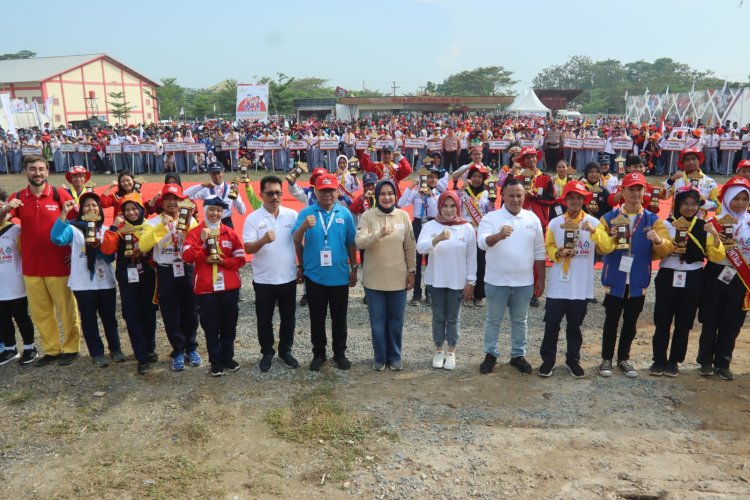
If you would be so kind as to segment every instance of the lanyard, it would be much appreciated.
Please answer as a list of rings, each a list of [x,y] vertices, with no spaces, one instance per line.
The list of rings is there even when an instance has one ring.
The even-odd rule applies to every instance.
[[[426,211],[426,196],[422,194],[421,196],[420,194],[421,203],[419,213],[419,218],[422,219],[425,217]]]
[[[318,215],[321,225],[321,227],[324,233],[324,248],[327,248],[328,234],[330,228],[334,218],[334,212],[332,209],[327,225],[326,224],[323,217],[322,212],[318,211]]]
[[[643,216],[645,213],[645,209],[641,207],[641,210],[634,222],[631,231],[630,229],[631,240],[631,244],[628,250],[628,255],[632,255],[632,236],[636,233],[636,229]],[[629,217],[632,214],[628,214],[623,210],[620,211]]]

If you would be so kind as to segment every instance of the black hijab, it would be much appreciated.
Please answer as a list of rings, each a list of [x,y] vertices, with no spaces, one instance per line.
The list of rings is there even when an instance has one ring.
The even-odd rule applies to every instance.
[[[76,219],[70,223],[85,234],[87,229],[87,222],[82,219],[83,215],[83,203],[86,199],[91,198],[95,201],[99,208],[99,219],[96,223],[97,235],[99,230],[102,226],[104,221],[103,215],[103,211],[99,197],[93,193],[90,194],[86,193],[79,198],[79,212]],[[95,263],[97,256],[99,253],[99,249],[85,245],[85,249],[87,262],[87,267],[92,277],[95,270]]]
[[[706,256],[706,250],[707,234],[704,226],[705,222],[698,218],[689,233],[702,245],[702,250],[692,238],[688,237],[686,248],[686,252],[680,256],[680,260],[689,263],[699,262],[704,260]],[[692,223],[697,216],[697,214],[691,217],[684,216],[680,212],[680,208],[683,201],[690,197],[694,198],[700,205],[701,201],[699,191],[691,190],[682,191],[675,194],[674,199],[674,216],[668,220],[673,224],[675,220],[681,217]]]

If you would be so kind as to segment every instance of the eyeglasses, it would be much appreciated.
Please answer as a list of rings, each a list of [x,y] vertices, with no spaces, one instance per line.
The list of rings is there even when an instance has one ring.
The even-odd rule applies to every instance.
[[[272,198],[274,197],[278,197],[280,198],[283,194],[283,192],[281,191],[269,191],[267,192],[263,192],[263,194],[267,196]]]

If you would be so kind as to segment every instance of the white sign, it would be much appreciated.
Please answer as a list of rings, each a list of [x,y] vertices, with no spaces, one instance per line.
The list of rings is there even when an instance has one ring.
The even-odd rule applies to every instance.
[[[583,146],[583,140],[581,139],[565,138],[563,141],[563,146],[564,148],[573,149],[581,149]]]
[[[395,141],[393,140],[376,140],[375,143],[375,147],[378,149],[382,149],[389,146],[391,147],[395,147]]]
[[[256,120],[266,122],[268,119],[269,88],[268,84],[237,84],[236,116],[237,120]]]
[[[281,146],[279,142],[275,141],[264,141],[263,149],[266,150],[280,150]]]
[[[425,139],[421,138],[408,138],[404,139],[405,148],[410,148],[419,149],[424,148],[425,144]]]
[[[118,144],[116,145],[106,145],[105,153],[109,154],[118,154],[122,153],[122,146]]]
[[[593,138],[589,139],[583,139],[583,149],[599,150],[603,150],[605,145],[605,140],[598,138]]]
[[[155,144],[141,144],[140,147],[141,147],[141,151],[145,153],[156,153],[157,151],[157,145]]]
[[[131,153],[135,154],[136,153],[140,153],[141,149],[139,144],[126,144],[122,145],[122,152],[130,154]]]
[[[308,144],[306,141],[302,140],[290,140],[288,143],[288,149],[293,150],[305,150],[308,148]]]
[[[742,140],[720,140],[719,150],[742,150]]]
[[[42,153],[42,148],[30,147],[22,147],[21,150],[23,156],[32,155],[41,155]]]
[[[205,153],[206,151],[206,145],[202,143],[189,143],[184,145],[185,147],[185,151],[189,153]]]
[[[612,140],[612,145],[613,149],[618,150],[632,150],[633,145],[633,141],[629,139],[621,139],[617,140]]]
[[[442,141],[441,139],[433,140],[428,139],[426,142],[427,147],[429,152],[439,151],[443,150],[442,149]]]
[[[78,152],[88,153],[91,152],[92,148],[92,145],[88,144],[78,144],[77,148]]]
[[[367,148],[369,144],[369,140],[356,140],[355,143],[355,149],[359,150],[363,150]]]
[[[247,141],[247,148],[253,150],[262,150],[264,147],[264,142],[259,140],[249,140],[251,141]]]
[[[65,144],[61,144],[60,147],[60,151],[64,153],[72,153],[76,151],[76,144],[67,143]]]
[[[679,151],[685,148],[685,141],[673,140],[666,140],[661,144],[661,148],[666,151]]]
[[[168,142],[163,144],[163,148],[165,152],[180,152],[184,151],[184,145],[181,143],[175,143],[173,142],[171,143]]]
[[[233,141],[227,142],[225,141],[221,141],[221,149],[224,150],[238,150],[239,148],[239,141]],[[262,148],[262,146],[259,147]]]
[[[510,146],[511,142],[510,140],[491,140],[490,139],[489,144],[490,149],[497,150],[504,150],[508,148]]]

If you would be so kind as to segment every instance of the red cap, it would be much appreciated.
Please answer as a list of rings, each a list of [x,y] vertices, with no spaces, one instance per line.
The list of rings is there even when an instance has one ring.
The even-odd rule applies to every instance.
[[[485,180],[489,177],[489,172],[487,168],[482,165],[472,164],[467,173],[467,178],[470,179],[474,172],[480,172]]]
[[[683,161],[684,157],[689,154],[693,154],[697,156],[700,164],[704,163],[704,154],[698,148],[692,147],[680,151],[677,162],[677,164],[680,170],[684,170]]]
[[[743,160],[739,162],[737,166],[737,171],[738,171],[743,168],[750,168],[750,160]]]
[[[521,159],[526,156],[529,155],[533,155],[537,157],[539,160],[541,157],[541,152],[536,150],[536,148],[529,146],[522,148],[520,154],[519,159]]]
[[[580,181],[570,180],[564,187],[562,195],[560,199],[561,202],[565,200],[565,199],[569,193],[575,193],[584,196],[584,202],[586,203],[590,202],[593,197],[593,193],[587,190],[584,184]]]
[[[85,181],[83,182],[87,182],[90,180],[91,174],[84,166],[72,166],[65,174],[66,180],[70,183],[72,182],[71,177],[76,174],[85,174]]]
[[[316,190],[331,189],[338,189],[338,180],[336,176],[331,174],[325,174],[321,175],[316,179],[315,186]]]
[[[322,167],[319,167],[314,169],[313,170],[310,178],[310,182],[314,187],[316,179],[321,175],[323,175],[327,173],[326,169]]]
[[[645,188],[648,186],[644,175],[637,172],[632,172],[624,176],[622,183],[623,188],[640,185]]]
[[[719,201],[723,203],[724,196],[728,188],[734,186],[740,186],[746,188],[750,191],[750,181],[749,181],[743,177],[738,176],[734,176],[722,186],[719,195]]]
[[[169,195],[173,195],[180,199],[184,199],[188,198],[183,193],[182,187],[178,184],[165,184],[161,191],[162,197]]]

